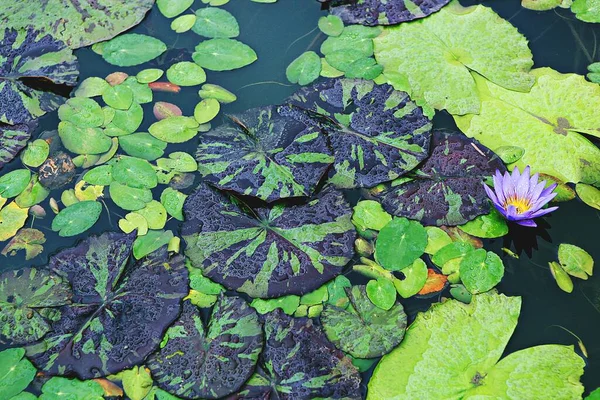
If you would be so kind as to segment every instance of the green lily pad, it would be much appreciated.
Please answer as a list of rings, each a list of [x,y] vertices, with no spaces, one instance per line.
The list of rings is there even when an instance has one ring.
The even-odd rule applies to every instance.
[[[194,172],[198,170],[198,165],[194,157],[189,154],[185,152],[174,152],[169,154],[169,158],[161,158],[156,161],[158,168],[165,170],[170,170],[180,172]]]
[[[432,255],[445,246],[452,243],[452,239],[450,237],[445,231],[438,227],[432,226],[425,227],[426,232],[427,230],[428,240],[427,245],[425,249],[425,253]]]
[[[38,139],[34,141],[29,143],[22,154],[22,161],[24,165],[31,167],[36,168],[43,164],[47,158],[49,154],[50,148],[48,144],[49,143],[42,139]]]
[[[161,195],[160,200],[169,215],[170,215],[176,219],[182,221],[184,220],[183,211],[183,206],[186,199],[188,196],[174,189],[170,188],[166,188]]]
[[[100,127],[104,121],[104,114],[100,105],[92,99],[84,97],[75,97],[70,99],[64,104],[59,107],[58,111],[58,115],[61,121],[68,121],[82,128],[89,128]]]
[[[163,54],[167,50],[167,46],[160,40],[150,36],[139,34],[123,34],[102,44],[102,56],[104,60],[113,65],[124,67],[139,65],[152,60]]]
[[[155,68],[151,68],[149,69],[145,69],[139,72],[135,77],[138,82],[142,84],[145,84],[157,81],[159,79],[163,76],[164,72],[162,69]]]
[[[149,230],[146,235],[137,237],[134,242],[133,247],[133,254],[136,259],[140,259],[168,244],[174,236],[171,230],[164,231],[160,230]]]
[[[70,122],[63,121],[59,123],[58,129],[59,135],[65,148],[70,151],[77,154],[101,154],[107,152],[111,147],[112,143],[111,138],[104,134],[101,128],[82,128]]]
[[[558,252],[558,258],[561,265],[568,274],[582,279],[587,280],[588,276],[592,276],[593,272],[594,261],[591,255],[580,247],[573,245],[563,243],[559,245]]]
[[[162,156],[167,146],[167,143],[154,137],[148,133],[143,132],[141,133],[136,133],[119,138],[119,143],[124,152],[133,157],[152,161]]]
[[[551,273],[556,282],[560,289],[567,293],[572,293],[574,286],[572,279],[569,275],[559,263],[554,262],[550,262],[549,265]]]
[[[481,77],[477,77],[476,81],[482,102],[479,114],[454,117],[457,125],[467,136],[474,138],[493,151],[500,147],[510,145],[524,148],[524,154],[516,164],[522,171],[527,165],[535,172],[547,174],[562,182],[585,183],[594,184],[600,181],[600,150],[580,133],[599,136],[600,116],[593,110],[600,106],[600,86],[589,82],[582,76],[574,74],[561,74],[548,68],[540,68],[532,71],[531,75],[535,77],[536,83],[529,93],[522,93],[505,89]],[[565,101],[555,102],[554,98],[561,98]],[[531,132],[526,135],[519,132]]]
[[[319,18],[318,22],[318,26],[321,31],[328,36],[337,36],[341,35],[344,29],[344,24],[341,18],[335,15],[324,16]]]
[[[153,93],[151,88],[146,84],[140,83],[134,76],[129,76],[122,83],[123,86],[127,87],[132,90],[133,96],[133,101],[139,104],[143,104],[150,103],[153,99]]]
[[[171,29],[177,33],[183,33],[188,31],[192,29],[196,22],[197,18],[195,14],[186,14],[188,15],[183,15],[176,18],[171,22]]]
[[[5,164],[11,161],[26,145],[31,136],[32,131],[37,127],[37,123],[35,121],[24,124],[10,125],[0,123],[0,169]]]
[[[368,385],[367,399],[422,398],[424,393],[435,393],[436,397],[445,399],[486,397],[523,399],[528,398],[561,399],[581,397],[584,389],[578,380],[583,373],[584,361],[574,352],[572,346],[544,345],[518,351],[509,355],[498,362],[517,324],[521,302],[519,297],[508,297],[491,292],[473,296],[472,302],[468,305],[455,300],[449,300],[432,306],[428,311],[418,314],[400,345],[379,362]]]
[[[133,102],[128,110],[116,110],[110,124],[105,128],[105,134],[109,136],[124,136],[133,133],[138,129],[142,122],[144,113],[142,108],[137,102]]]
[[[187,10],[193,4],[194,0],[157,0],[156,3],[160,12],[167,18],[173,18],[177,16]]]
[[[160,202],[153,200],[148,202],[145,207],[141,209],[136,211],[136,213],[143,216],[146,220],[148,224],[148,228],[155,230],[162,229],[165,225],[167,217],[167,212],[164,206]]]
[[[125,394],[132,400],[143,400],[149,393],[153,385],[153,381],[149,371],[144,367],[136,366],[129,370],[122,371],[119,375],[120,376]]]
[[[136,230],[138,236],[143,236],[147,234],[148,230],[148,222],[145,217],[136,212],[129,212],[124,218],[119,220],[118,224],[120,229],[125,233],[130,233]]]
[[[370,58],[362,58],[354,61],[347,66],[344,70],[346,78],[357,78],[371,80],[381,75],[383,71],[383,67],[377,64],[374,58],[368,57]]]
[[[525,152],[523,148],[516,146],[512,146],[508,145],[506,146],[502,146],[495,149],[495,153],[500,157],[505,164],[511,164],[516,162],[521,159]]]
[[[10,198],[15,197],[25,190],[29,183],[31,178],[31,174],[30,170],[26,169],[18,169],[8,173],[4,175],[0,176],[0,197],[6,198]]]
[[[392,220],[392,216],[383,209],[380,203],[372,200],[364,200],[358,202],[356,206],[353,208],[352,223],[360,230],[372,229],[378,231],[382,229]]]
[[[234,38],[239,36],[239,26],[237,21],[233,15],[227,11],[216,7],[208,7],[204,8],[201,8],[196,11],[196,21],[192,29],[196,34],[210,38]]]
[[[218,38],[205,41],[196,46],[195,51],[192,55],[194,62],[204,68],[213,71],[224,71],[237,69],[248,65],[259,59],[254,50],[247,45],[237,40],[222,38]]]
[[[509,233],[508,226],[505,219],[495,208],[491,208],[489,214],[481,215],[463,225],[459,226],[460,229],[471,235],[482,238],[495,238],[504,236]]]
[[[0,254],[5,256],[9,255],[13,255],[20,250],[24,250],[26,255],[24,259],[29,260],[34,258],[44,250],[43,245],[46,241],[44,233],[36,229],[30,228],[24,228],[19,230],[15,236],[11,240],[4,248]]]
[[[593,186],[585,184],[578,183],[575,188],[577,194],[582,201],[589,206],[594,208],[600,210],[600,190]]]
[[[366,286],[366,293],[373,304],[379,308],[387,311],[393,306],[396,301],[396,290],[392,281],[384,278],[377,278],[379,279],[369,281]]]
[[[103,101],[109,106],[117,110],[128,110],[131,106],[133,102],[134,95],[132,89],[125,85],[117,85],[115,86],[111,86],[105,90],[102,96]]]
[[[600,4],[598,0],[574,0],[570,8],[573,13],[575,13],[576,18],[583,21],[593,23],[600,23]]]
[[[266,314],[279,308],[287,315],[293,315],[296,311],[300,304],[300,297],[295,295],[288,295],[272,299],[253,299],[251,306],[260,314]]]
[[[420,105],[426,104],[436,109],[445,109],[452,114],[460,115],[479,112],[481,99],[471,72],[479,73],[496,84],[514,91],[528,92],[534,82],[534,77],[528,73],[534,62],[525,37],[507,21],[502,19],[490,8],[480,5],[464,8],[457,1],[426,18],[417,21],[384,28],[383,33],[375,39],[375,59],[385,69],[383,73],[396,90],[406,91]]]
[[[102,211],[102,207],[101,203],[94,201],[81,201],[63,209],[59,213],[52,222],[52,230],[59,233],[60,237],[65,237],[74,236],[86,231],[96,223]]]
[[[22,208],[14,201],[0,209],[0,241],[4,241],[13,237],[19,229],[23,227],[28,216],[28,208]]]
[[[313,51],[307,51],[291,62],[286,70],[286,76],[289,82],[293,83],[297,83],[300,85],[306,85],[314,81],[319,77],[321,70],[321,61],[319,56]]]
[[[110,87],[109,83],[104,79],[97,77],[88,77],[79,84],[74,93],[74,97],[80,97],[89,98],[94,97],[101,96],[108,87]]]
[[[206,81],[206,74],[200,66],[192,62],[184,61],[172,65],[166,72],[168,80],[172,83],[181,86],[194,86],[202,84]]]
[[[17,395],[25,389],[34,378],[37,371],[35,367],[25,357],[25,350],[21,348],[12,348],[0,352],[0,392],[5,399],[10,399]]]
[[[135,211],[143,208],[148,202],[152,201],[152,192],[146,188],[133,188],[117,182],[112,182],[109,187],[109,192],[112,200],[114,201],[116,205],[125,210],[131,211]]]
[[[343,275],[340,275],[332,281],[327,284],[328,296],[327,303],[333,306],[346,309],[349,304],[349,299],[346,292],[346,288],[351,288],[352,286],[350,280]]]
[[[396,291],[404,298],[408,298],[418,294],[425,285],[428,277],[428,269],[426,263],[420,258],[414,261],[412,265],[402,270],[402,274],[404,275],[404,279],[395,281],[394,284]]]
[[[415,221],[411,221],[405,218],[396,218],[388,223],[380,232],[377,238],[375,249],[375,255],[377,262],[387,269],[393,271],[397,271],[409,266],[418,258],[423,254],[427,244],[427,233],[422,225]]]
[[[226,89],[218,85],[210,84],[204,84],[201,89],[198,93],[202,99],[208,99],[210,98],[218,100],[222,104],[228,104],[233,102],[237,100],[237,96]]]
[[[92,380],[82,381],[75,379],[69,379],[61,377],[53,377],[42,386],[42,393],[39,398],[39,400],[59,400],[63,399],[68,400],[103,400],[104,391],[101,385],[97,382]]]
[[[381,28],[375,27],[367,27],[360,25],[353,25],[345,27],[340,35],[336,37],[328,37],[322,44],[320,48],[321,53],[327,57],[336,52],[353,52],[355,59],[363,58],[372,56],[374,50],[373,39],[377,37],[382,32]]]
[[[331,78],[335,78],[340,77],[344,75],[344,72],[337,69],[333,67],[329,64],[325,58],[321,58],[321,70],[320,74],[322,77]]]
[[[199,123],[194,118],[181,116],[174,116],[159,121],[152,124],[149,129],[149,133],[156,138],[167,143],[183,143],[193,138],[198,132]]]
[[[127,186],[140,189],[142,188],[151,189],[157,186],[158,182],[155,170],[148,161],[134,157],[124,156],[119,156],[111,161],[112,169],[112,178],[114,181]]]
[[[490,290],[500,282],[504,274],[504,266],[502,261],[499,256],[492,252],[487,252],[483,249],[475,249],[464,256],[460,264],[460,277],[464,285],[470,293],[475,294],[486,292]]]
[[[49,195],[50,191],[39,182],[38,175],[34,174],[31,178],[26,188],[15,198],[15,202],[19,207],[23,208],[27,208],[40,203]]]
[[[200,100],[200,102],[196,106],[194,110],[194,117],[196,121],[200,124],[204,124],[209,122],[213,120],[218,114],[220,110],[220,104],[218,100],[211,98]]]
[[[84,181],[93,185],[108,186],[112,181],[112,165],[104,165],[92,169],[85,173],[83,177]]]
[[[361,358],[370,358],[382,356],[390,351],[402,341],[407,325],[407,317],[401,304],[397,301],[387,312],[376,306],[369,300],[365,286],[355,286],[347,290],[351,306],[346,309],[339,308],[331,305],[326,305],[321,315],[321,320],[327,338],[339,348],[354,357]]]

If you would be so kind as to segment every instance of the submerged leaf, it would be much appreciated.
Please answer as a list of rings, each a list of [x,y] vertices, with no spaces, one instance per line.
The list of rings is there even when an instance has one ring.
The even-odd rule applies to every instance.
[[[48,374],[75,375],[82,379],[105,376],[139,364],[158,347],[163,332],[176,318],[180,310],[180,301],[187,293],[188,274],[181,256],[169,257],[165,246],[137,263],[129,263],[135,236],[111,232],[89,238],[74,247],[63,250],[50,259],[49,268],[58,272],[68,279],[73,289],[73,304],[60,307],[61,317],[52,323],[52,328],[42,341],[28,347],[28,356],[37,366]]]
[[[327,133],[334,151],[335,158],[334,167],[330,173],[330,182],[340,188],[370,187],[396,178],[406,173],[415,167],[426,157],[429,146],[431,123],[423,114],[421,108],[412,102],[406,93],[395,91],[390,85],[376,85],[371,81],[344,79],[333,79],[300,90],[287,101],[293,105],[286,113],[307,123],[315,123]]]
[[[411,173],[410,179],[394,182],[385,190],[377,195],[382,203],[384,209],[394,215],[420,220],[425,225],[456,225],[463,224],[476,217],[489,211],[490,203],[482,183],[484,179],[494,174],[496,170],[505,171],[504,163],[488,149],[461,134],[447,134],[437,130],[433,135],[431,155],[419,168]]]
[[[79,72],[76,58],[63,42],[55,39],[49,35],[43,35],[31,28],[24,30],[6,29],[0,31],[0,123],[17,124],[26,123],[58,108],[66,99],[50,91],[43,91],[26,85],[23,80],[32,79],[43,80],[54,85],[62,85],[75,86]],[[2,10],[5,6],[0,4],[0,20],[2,20]],[[14,129],[14,133],[22,132],[24,126],[19,129]]]
[[[317,288],[337,275],[353,256],[354,228],[350,220],[352,211],[341,194],[334,190],[326,190],[306,205],[286,206],[279,204],[271,208],[264,207],[248,210],[235,199],[231,199],[202,183],[196,192],[188,197],[184,206],[185,222],[182,228],[182,236],[187,244],[186,253],[195,267],[200,268],[205,276],[231,289],[246,293],[253,297],[277,297],[287,294],[305,294]]]
[[[354,1],[346,0],[337,2],[329,9],[333,15],[338,16],[347,24],[359,24],[371,26],[378,25],[395,25],[400,23],[425,17],[437,11],[447,4],[450,0],[432,0],[426,1],[422,0],[418,1],[404,0],[362,0]]]
[[[223,189],[233,190],[237,193],[255,196],[269,202],[282,198],[310,196],[333,160],[333,158],[325,137],[317,127],[300,122],[285,116],[274,106],[248,110],[232,117],[231,123],[223,125],[204,134],[196,155],[199,165],[199,170],[205,180]]]
[[[166,391],[185,398],[193,398],[214,399],[226,396],[238,390],[253,373],[263,342],[262,332],[256,311],[239,297],[226,297],[221,295],[212,311],[208,326],[204,327],[198,308],[188,302],[184,303],[182,314],[166,333],[167,343],[148,360],[148,365],[157,384]]]

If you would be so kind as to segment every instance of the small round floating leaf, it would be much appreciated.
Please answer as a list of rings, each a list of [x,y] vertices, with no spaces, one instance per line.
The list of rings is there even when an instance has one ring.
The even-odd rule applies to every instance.
[[[502,146],[495,149],[494,151],[502,160],[506,164],[511,164],[516,162],[522,158],[525,152],[523,148],[516,146]]]
[[[25,349],[19,348],[11,348],[0,352],[0,392],[5,399],[10,399],[22,392],[33,380],[36,373],[36,368],[25,357]]]
[[[135,77],[139,83],[144,84],[145,84],[157,81],[159,79],[163,76],[164,72],[163,70],[155,68],[151,68],[149,69],[145,69],[139,72]]]
[[[37,139],[27,145],[22,155],[22,161],[24,165],[35,168],[38,167],[45,161],[49,154],[50,148],[48,144],[49,143],[42,139]]]
[[[42,393],[39,399],[42,400],[56,400],[66,398],[76,400],[103,400],[104,391],[101,385],[97,382],[93,380],[82,381],[75,379],[69,379],[61,377],[52,377],[46,382],[42,388]]]
[[[391,215],[386,212],[378,202],[371,200],[364,200],[358,202],[356,206],[353,209],[352,223],[360,230],[372,229],[378,231],[385,227],[392,219]]]
[[[324,16],[319,18],[318,22],[318,26],[321,31],[325,34],[329,36],[337,36],[341,35],[344,29],[344,24],[342,20],[338,16],[334,15]]]
[[[148,133],[136,133],[119,138],[119,143],[124,152],[131,156],[151,161],[157,159],[163,155],[167,145],[164,141],[157,139]]]
[[[206,69],[214,71],[222,71],[238,69],[248,65],[259,59],[254,50],[247,45],[239,41],[231,39],[220,38],[218,39],[212,39],[202,42],[196,46],[195,51],[192,56],[195,63]]]
[[[85,180],[80,180],[75,186],[74,190],[76,198],[80,201],[95,200],[103,196],[103,192],[104,186],[98,185],[91,185],[84,181]]]
[[[82,81],[75,91],[74,94],[75,97],[82,97],[89,98],[94,97],[101,96],[104,92],[110,86],[106,80],[98,77],[89,77]]]
[[[252,374],[263,345],[262,329],[256,311],[239,297],[226,297],[221,295],[214,307],[207,327],[204,327],[198,308],[188,302],[184,302],[184,311],[178,320],[169,329],[166,334],[168,340],[165,346],[148,359],[148,365],[157,384],[165,390],[184,398],[221,398],[237,391]],[[193,371],[184,381],[178,378],[186,375],[189,370]]]
[[[237,21],[232,14],[225,10],[213,7],[207,7],[196,10],[196,20],[192,30],[199,35],[210,38],[234,38],[239,36],[239,26]]]
[[[600,190],[590,185],[578,183],[575,188],[577,194],[582,201],[589,206],[594,208],[600,210]]]
[[[502,261],[499,256],[492,252],[487,252],[483,249],[477,249],[464,256],[460,264],[460,277],[464,285],[470,293],[475,294],[486,292],[490,290],[500,282],[504,274],[504,266]]]
[[[193,138],[198,132],[199,123],[194,118],[181,116],[173,116],[157,122],[151,125],[149,129],[149,133],[156,138],[167,143],[183,143]]]
[[[218,100],[212,98],[208,98],[200,101],[196,106],[194,110],[194,117],[199,124],[204,124],[209,122],[213,120],[218,114],[220,110],[220,104]]]
[[[157,0],[156,4],[157,4],[159,11],[167,18],[173,18],[177,16],[185,11],[193,4],[194,0]]]
[[[123,34],[103,44],[102,49],[102,56],[108,63],[122,67],[139,65],[152,60],[164,53],[167,49],[166,45],[160,40],[150,36],[139,34]]]
[[[97,221],[102,211],[102,207],[101,203],[94,201],[81,201],[63,209],[59,213],[52,222],[52,230],[59,233],[60,237],[68,237],[77,235],[91,228]]]
[[[164,246],[168,245],[171,240],[174,237],[172,231],[168,230],[167,231],[157,230],[148,230],[145,236],[138,236],[135,240],[133,246],[133,254],[136,259],[140,259],[156,251]]]
[[[204,84],[200,90],[199,89],[198,95],[203,99],[207,99],[212,98],[218,100],[222,104],[226,104],[231,103],[237,100],[237,96],[226,89],[218,85],[210,84]]]
[[[196,154],[199,170],[205,180],[222,189],[232,190],[237,193],[254,196],[270,202],[281,198],[310,196],[333,160],[325,135],[316,126],[286,116],[275,106],[247,110],[230,118],[231,122],[220,126],[203,135]]]
[[[153,98],[153,94],[152,91],[147,84],[143,84],[137,81],[135,77],[130,76],[121,84],[127,87],[132,90],[133,96],[133,101],[139,104],[145,104],[151,102]]]
[[[508,233],[509,229],[505,219],[496,209],[492,207],[489,214],[481,215],[463,225],[459,226],[460,229],[471,235],[482,238],[496,238],[504,236]]]
[[[571,275],[586,280],[593,274],[594,261],[591,255],[580,247],[569,244],[563,243],[559,245],[558,252],[558,259],[564,270]]]
[[[356,25],[345,27],[340,35],[336,37],[328,37],[322,44],[320,48],[321,53],[326,56],[334,52],[354,50],[359,52],[359,56],[357,58],[369,57],[373,55],[373,39],[375,38],[382,32],[380,28],[375,28]]]
[[[321,58],[321,70],[320,74],[322,77],[331,78],[335,78],[344,76],[344,72],[337,69],[333,67],[329,64],[325,58]]]
[[[321,63],[320,58],[314,51],[307,51],[291,62],[286,70],[287,79],[292,83],[297,83],[300,85],[306,85],[313,82],[319,77],[321,70]]]
[[[119,227],[122,231],[126,233],[130,233],[135,230],[137,231],[137,235],[140,236],[146,235],[148,231],[148,224],[147,220],[143,216],[136,212],[131,212],[126,215],[124,219],[120,219],[118,223]]]
[[[169,158],[162,158],[157,160],[157,166],[161,169],[166,170],[170,170],[180,172],[194,172],[198,170],[198,165],[194,158],[189,154],[185,152],[174,152],[169,154]]]
[[[120,376],[125,394],[132,400],[143,400],[149,393],[153,385],[153,381],[149,371],[144,367],[136,366],[129,370],[121,371]]]
[[[352,287],[350,280],[343,275],[340,275],[334,279],[334,280],[327,284],[328,296],[327,304],[341,308],[345,308],[349,305],[349,300],[345,289]]]
[[[174,116],[182,116],[182,112],[180,108],[176,105],[171,103],[163,102],[156,102],[153,107],[153,113],[157,120],[162,120]]]
[[[26,169],[18,169],[8,173],[4,175],[0,176],[0,197],[5,198],[10,198],[15,197],[25,190],[29,183],[31,178],[31,174],[30,170]]]
[[[152,201],[152,192],[146,188],[133,188],[116,182],[112,182],[109,187],[109,191],[111,198],[115,204],[125,210],[131,211],[135,211],[143,208],[148,202]]]
[[[110,136],[121,136],[133,133],[139,128],[143,120],[143,109],[137,102],[133,102],[128,110],[116,110],[113,118],[106,130],[105,133]],[[117,132],[109,133],[109,131],[113,126],[119,129]]]
[[[171,29],[177,33],[183,33],[188,31],[193,28],[195,24],[197,19],[196,15],[192,14],[186,14],[188,15],[183,15],[176,18],[171,22]]]
[[[374,58],[368,57],[370,58],[363,58],[356,60],[348,65],[345,69],[345,76],[348,78],[358,78],[370,80],[374,79],[380,75],[384,68],[377,64]]]
[[[559,263],[553,262],[549,262],[550,271],[560,289],[567,293],[572,293],[574,286],[572,279]]]
[[[321,315],[321,321],[328,339],[342,350],[356,358],[372,358],[381,356],[389,352],[402,341],[407,325],[407,317],[401,304],[397,302],[386,312],[372,303],[368,296],[364,286],[355,286],[347,291],[351,306],[346,309],[341,309],[327,304]],[[394,301],[396,293],[393,289]]]
[[[413,262],[413,264],[401,271],[404,276],[404,279],[395,281],[394,285],[398,293],[404,298],[409,298],[419,293],[426,283],[428,276],[428,271],[426,263],[420,258]]]
[[[23,227],[28,215],[28,208],[21,208],[16,202],[12,202],[0,209],[0,241],[4,241],[13,237],[19,229]]]
[[[122,85],[115,85],[117,86],[112,86],[105,90],[102,96],[103,101],[109,106],[115,109],[120,110],[128,110],[131,106],[133,102],[133,92],[128,86]]]
[[[272,207],[259,207],[248,213],[240,203],[202,183],[196,192],[188,197],[184,206],[185,221],[182,230],[182,236],[187,245],[186,253],[195,267],[200,268],[206,277],[231,289],[246,293],[253,297],[273,298],[288,294],[302,295],[317,288],[337,275],[353,256],[354,228],[350,221],[351,210],[340,192],[329,189],[323,191],[309,203],[295,206],[276,205]]]
[[[366,286],[366,292],[370,301],[377,307],[387,311],[393,306],[396,301],[396,290],[393,284],[389,279],[380,278],[378,279],[369,281]]]
[[[111,86],[116,86],[121,84],[130,76],[126,73],[121,71],[117,71],[107,75],[105,79],[110,85]]]
[[[104,115],[101,107],[97,102],[92,99],[84,97],[75,97],[70,99],[58,109],[58,115],[61,121],[68,121],[82,128],[93,127],[100,127],[104,121]]]
[[[134,157],[124,156],[120,156],[111,162],[112,168],[112,179],[117,182],[133,188],[145,188],[150,189],[156,187],[158,182],[155,170],[148,161]]]
[[[206,74],[200,66],[192,62],[184,61],[172,65],[166,72],[168,80],[172,83],[181,86],[194,86],[202,84],[206,81]]]
[[[111,184],[112,180],[112,165],[104,165],[92,169],[85,173],[83,177],[84,181],[93,185],[107,186]]]
[[[356,48],[350,48],[352,49],[339,50],[329,53],[326,55],[325,59],[332,67],[344,72],[350,69],[350,67],[352,64],[361,60],[368,60],[360,50]]]
[[[157,230],[163,228],[166,222],[167,216],[167,212],[164,206],[158,201],[153,200],[148,202],[145,207],[141,209],[136,211],[137,214],[141,215],[146,219],[149,229]]]
[[[423,254],[427,244],[427,233],[422,225],[415,221],[411,221],[405,218],[396,218],[390,222],[380,231],[376,243],[376,260],[385,268],[392,271],[397,271],[409,266],[418,258]]]
[[[439,250],[447,245],[452,243],[452,239],[450,237],[445,231],[440,228],[431,226],[424,227],[427,232],[428,238],[427,246],[424,252],[430,255],[434,255]]]

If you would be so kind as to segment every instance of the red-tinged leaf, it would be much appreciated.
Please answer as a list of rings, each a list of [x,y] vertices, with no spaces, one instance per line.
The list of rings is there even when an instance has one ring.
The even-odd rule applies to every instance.
[[[102,387],[104,391],[104,395],[107,397],[120,397],[124,396],[123,389],[114,383],[106,379],[102,378],[98,378],[96,379],[92,379],[96,382]]]
[[[153,113],[155,117],[159,120],[165,119],[174,116],[182,116],[182,112],[180,108],[176,105],[171,103],[165,102],[156,102],[153,107]]]
[[[152,90],[157,91],[175,93],[179,93],[181,89],[181,87],[177,85],[173,84],[169,82],[153,82],[148,84],[148,85]]]
[[[418,293],[418,295],[423,296],[427,296],[435,294],[441,292],[447,286],[448,278],[444,275],[431,268],[428,268],[428,273],[427,280],[425,284],[422,289]]]
[[[104,79],[112,86],[116,86],[122,83],[127,79],[129,75],[123,72],[115,72],[110,74]]]

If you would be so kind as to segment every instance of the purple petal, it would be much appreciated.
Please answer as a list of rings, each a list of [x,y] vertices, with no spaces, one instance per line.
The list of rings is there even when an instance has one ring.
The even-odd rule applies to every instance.
[[[503,184],[503,180],[502,175],[499,170],[495,170],[497,171],[493,177],[494,189],[497,195],[498,201],[501,204],[505,202],[506,198],[504,194]]]
[[[530,188],[529,183],[530,178],[529,173],[529,167],[526,167],[526,168],[523,173],[519,178],[516,183],[516,193],[518,198],[526,198]]]
[[[520,217],[515,206],[511,205],[510,204],[506,210],[506,214],[505,215],[507,218],[508,219],[512,221],[518,220]]]
[[[543,182],[539,182],[533,187],[531,187],[530,193],[528,197],[533,203],[537,201],[540,197],[541,194],[544,189],[545,184]]]
[[[540,196],[532,205],[531,209],[533,210],[537,210],[539,209],[549,202],[555,197],[557,196],[557,193],[551,193],[545,196]]]
[[[495,204],[499,204],[499,201],[495,193],[489,188],[487,184],[483,183],[482,183],[486,192],[488,196]]]
[[[552,193],[557,186],[557,184],[555,183],[548,187],[549,188],[544,189],[540,195],[540,197],[545,197]],[[543,181],[544,185],[546,184],[546,181]]]
[[[537,227],[537,224],[531,219],[526,219],[524,220],[514,221],[518,224],[522,226],[529,227]]]
[[[541,209],[532,213],[531,213],[530,217],[532,218],[536,218],[545,215],[554,211],[559,208],[556,206],[552,207],[550,207],[545,209]]]
[[[506,199],[510,197],[515,195],[515,187],[511,175],[507,172],[506,171],[503,177],[503,193]]]
[[[539,175],[540,174],[536,173],[530,178],[529,185],[530,189],[528,195],[531,199],[533,197],[532,194],[537,185],[538,185]]]

